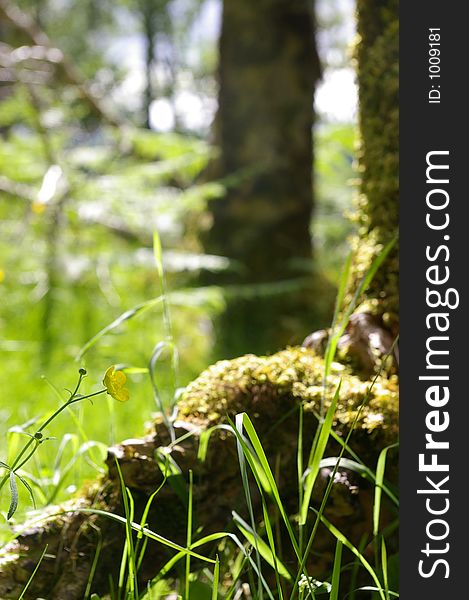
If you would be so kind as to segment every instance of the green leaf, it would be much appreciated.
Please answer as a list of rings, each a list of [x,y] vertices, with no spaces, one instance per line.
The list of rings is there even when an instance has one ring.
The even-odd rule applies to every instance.
[[[387,552],[384,537],[382,537],[381,542],[381,562],[382,568],[383,578],[386,600],[389,600],[389,592],[388,575],[388,571]]]
[[[163,261],[161,240],[159,235],[156,230],[153,235],[153,244],[154,256],[158,274],[161,283],[163,280],[164,276]]]
[[[170,454],[165,452],[160,448],[156,450],[155,457],[156,460],[161,472],[173,489],[184,507],[187,508],[188,504],[188,487],[186,481],[178,464]]]
[[[7,521],[13,516],[17,509],[18,505],[18,490],[16,481],[16,477],[14,471],[10,471],[9,479],[10,481],[10,491],[11,495],[10,504],[7,516]]]

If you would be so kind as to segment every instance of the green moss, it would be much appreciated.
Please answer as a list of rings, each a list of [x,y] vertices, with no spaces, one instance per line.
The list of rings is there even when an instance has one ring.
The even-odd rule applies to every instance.
[[[221,361],[211,366],[188,386],[181,400],[179,412],[180,417],[206,427],[225,421],[227,415],[232,417],[237,413],[245,411],[256,420],[256,427],[270,429],[292,409],[302,401],[307,413],[319,412],[321,403],[323,384],[324,361],[311,350],[300,347],[292,347],[268,357],[248,355],[229,361]],[[397,377],[378,378],[359,417],[358,428],[369,434],[376,434],[394,442],[397,434],[398,416],[398,400]],[[329,392],[326,398],[326,406],[338,384],[342,380],[340,397],[336,414],[336,426],[339,430],[348,428],[352,422],[367,393],[369,382],[362,381],[341,364],[334,363],[329,381]]]
[[[399,187],[398,183],[399,155],[398,68],[399,64],[398,39],[398,0],[388,0],[384,2],[373,0],[357,0],[358,21],[357,25],[358,41],[356,49],[357,75],[359,90],[359,125],[361,142],[358,158],[358,170],[360,185],[357,197],[357,219],[359,226],[359,236],[354,243],[356,255],[350,289],[352,294],[358,288],[358,283],[386,243],[396,236],[398,229]],[[386,325],[394,328],[398,322],[398,250],[396,246],[374,279],[367,293],[368,302],[366,308],[374,314],[382,315]]]

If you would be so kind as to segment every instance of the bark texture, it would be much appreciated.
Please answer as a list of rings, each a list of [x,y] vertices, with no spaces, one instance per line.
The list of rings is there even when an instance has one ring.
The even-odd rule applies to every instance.
[[[210,245],[246,266],[246,279],[253,282],[269,282],[284,277],[291,267],[289,263],[292,259],[312,257],[309,224],[312,208],[312,139],[314,83],[318,76],[318,63],[315,51],[313,20],[309,2],[303,0],[293,3],[286,0],[263,0],[253,3],[248,0],[225,0],[220,47],[219,82],[220,86],[216,138],[221,153],[218,168],[222,175],[239,176],[240,181],[231,188],[224,199],[212,203],[213,224],[210,234]]]
[[[226,256],[233,260],[236,270],[216,279],[216,283],[278,284],[265,295],[254,293],[251,298],[228,298],[226,313],[218,322],[222,356],[239,354],[248,351],[264,353],[283,346],[291,341],[287,334],[295,328],[287,316],[295,313],[294,306],[299,307],[299,296],[306,297],[303,281],[294,292],[290,286],[283,287],[281,283],[303,275],[312,268],[310,225],[313,206],[312,185],[312,137],[314,88],[319,75],[319,63],[315,45],[312,3],[308,0],[262,0],[253,3],[249,0],[225,0],[220,43],[219,86],[219,107],[215,123],[215,142],[221,154],[210,169],[209,176],[224,179],[228,185],[225,197],[212,202],[210,207],[212,223],[203,243],[207,252]],[[302,301],[303,311],[308,304]],[[258,334],[264,330],[264,339]],[[237,329],[243,334],[234,335]]]
[[[351,286],[351,294],[355,291],[359,282],[383,247],[398,234],[399,218],[399,121],[398,88],[399,49],[398,44],[399,22],[399,0],[357,0],[357,28],[359,39],[356,50],[357,72],[359,91],[359,125],[361,140],[358,169],[361,182],[357,202],[356,218],[360,226],[359,238],[354,241],[357,253],[354,265],[354,275]],[[399,326],[398,309],[399,304],[398,263],[398,245],[396,244],[383,267],[377,273],[367,293],[367,298],[361,310],[372,313],[382,319],[384,325],[396,335]]]

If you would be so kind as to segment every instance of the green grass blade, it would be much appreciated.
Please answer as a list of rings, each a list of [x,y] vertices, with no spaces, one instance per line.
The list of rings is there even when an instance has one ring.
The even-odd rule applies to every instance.
[[[163,418],[165,424],[171,436],[171,439],[174,443],[175,435],[173,424],[170,416],[176,392],[176,378],[174,374],[174,363],[177,362],[177,349],[172,340],[168,339],[157,344],[154,349],[148,367],[150,378],[155,400],[157,407]],[[173,374],[172,388],[166,403],[161,394],[157,382],[156,369],[162,357],[166,351],[169,351],[171,356],[171,366]]]
[[[381,508],[381,504],[382,492],[387,454],[389,450],[398,446],[398,444],[392,444],[382,450],[379,456],[377,464],[376,473],[375,491],[373,507],[373,535],[376,537],[379,531],[379,524]]]
[[[158,297],[139,304],[123,313],[108,325],[95,334],[90,340],[83,345],[76,357],[76,361],[80,361],[87,352],[105,335],[119,326],[126,321],[138,315],[140,315],[156,306],[162,302],[162,297]]]
[[[328,339],[324,356],[325,365],[324,372],[324,391],[326,384],[328,375],[329,375],[332,362],[335,355],[336,345],[338,344],[333,345],[335,338],[336,328],[349,280],[353,256],[352,251],[347,257],[344,267],[341,274],[338,290],[335,302],[334,312],[331,327],[331,333]],[[321,407],[320,414],[323,415],[324,409],[324,393],[321,402]]]
[[[217,600],[218,596],[219,578],[220,564],[218,555],[216,555],[216,560],[214,570],[213,580],[213,584],[211,600]]]
[[[379,487],[381,491],[383,491],[395,505],[397,508],[399,505],[399,500],[389,487],[384,482],[384,480],[377,482],[376,474],[361,461],[349,459],[343,457],[339,459],[339,457],[328,457],[321,460],[320,464],[320,468],[327,467],[335,467],[340,459],[340,465],[341,467],[352,471],[358,474],[362,477],[370,482],[374,485]],[[338,436],[331,432],[332,437],[337,441],[340,440],[344,446],[344,440]]]
[[[363,566],[369,573],[378,589],[381,600],[386,600],[380,581],[374,569],[359,550],[350,542],[346,536],[323,516],[316,511],[315,512],[319,515],[320,519],[332,535],[351,551],[359,560]]]
[[[192,470],[189,470],[189,486],[188,501],[187,524],[187,534],[186,541],[187,549],[190,550],[192,542],[193,512],[193,508],[192,504],[193,498],[193,474]],[[189,553],[186,554],[185,575],[185,600],[189,600],[190,594],[190,561],[191,557]]]
[[[379,587],[369,586],[364,586],[355,589],[354,592],[359,591],[366,591],[377,592],[379,593],[383,589]],[[391,591],[388,592],[388,593],[390,597],[397,598],[399,598],[399,593]],[[348,599],[352,598],[350,594],[349,593],[346,597]]]
[[[116,457],[115,462],[119,477],[124,508],[126,539],[123,556],[121,564],[121,576],[119,582],[119,590],[122,588],[125,564],[128,563],[128,584],[130,588],[130,592],[138,597],[138,585],[136,568],[135,551],[132,532],[132,526],[134,514],[134,505],[132,496],[129,489],[126,486],[118,460]]]
[[[146,503],[140,522],[140,527],[145,527],[147,524],[147,518],[152,504],[154,499],[158,494],[159,492],[164,486],[167,480],[167,471],[163,475],[163,480],[156,490],[151,494]],[[143,536],[141,530],[137,535],[137,540],[136,544],[135,551],[137,558],[137,569],[139,569],[142,563],[144,556],[148,540],[148,538]],[[144,538],[143,548],[140,550],[142,538]]]
[[[360,567],[360,561],[356,556],[353,563],[352,562],[351,570],[349,592],[346,596],[350,600],[355,600],[356,594],[357,581]],[[367,545],[368,541],[368,537],[366,533],[361,536],[358,547],[359,554],[363,554]]]
[[[240,467],[242,482],[252,528],[255,533],[255,524],[254,511],[249,483],[248,473],[246,466],[246,459],[249,463],[252,471],[257,481],[260,493],[262,494],[262,489],[257,468],[252,466],[255,462],[250,450],[245,443],[242,436],[243,416],[238,414],[235,418],[236,427],[233,429],[237,438],[237,446],[238,460]],[[262,570],[260,556],[260,551],[258,545],[258,537],[257,534],[254,538],[253,548],[255,548],[258,573],[262,574]],[[261,600],[262,600],[262,589],[259,582],[259,587],[258,592]]]
[[[155,230],[153,237],[153,247],[154,257],[156,265],[158,275],[160,280],[160,285],[163,280],[164,274],[163,261],[163,257],[161,241],[158,231]]]
[[[303,501],[303,494],[304,490],[303,481],[304,466],[303,461],[303,452],[304,418],[304,410],[303,403],[300,403],[299,410],[299,427],[298,434],[297,457],[297,474],[298,496],[298,512],[300,512]],[[301,556],[303,549],[304,527],[300,522],[299,524],[299,551]]]
[[[389,600],[389,592],[388,575],[387,552],[384,537],[381,537],[381,562],[383,578],[384,589],[386,598],[386,600]]]
[[[350,464],[351,470],[355,470],[367,478],[375,485],[376,480],[376,474],[364,464],[364,463],[348,444],[336,432],[331,431],[332,438],[354,459]],[[399,507],[399,499],[390,488],[388,485],[383,482],[381,486],[382,490],[386,494],[396,507]],[[324,462],[329,460],[333,461],[331,465],[324,464],[324,466],[335,466],[336,462],[339,460],[338,457],[323,459]],[[348,459],[341,458],[340,463],[343,467]],[[360,465],[364,471],[360,471],[352,466],[355,465]]]
[[[199,436],[199,443],[198,450],[197,459],[203,463],[206,459],[210,439],[213,432],[218,429],[223,429],[227,431],[232,432],[232,428],[228,425],[224,424],[220,424],[211,427],[207,429],[201,430]]]
[[[343,543],[339,540],[337,540],[334,560],[332,577],[331,582],[331,592],[329,600],[339,600],[339,595],[340,577],[341,571],[342,551]]]
[[[96,549],[88,578],[87,584],[84,597],[85,597],[85,600],[88,600],[90,594],[91,588],[92,583],[95,575],[98,562],[102,547],[102,537],[101,533],[99,529],[97,529],[98,540],[97,541]],[[91,596],[91,600],[92,600],[94,595]]]
[[[175,543],[145,527],[144,527],[132,521],[130,525],[133,531],[139,532],[153,540],[158,542],[165,546],[182,553],[184,555],[189,551],[185,548]],[[68,511],[63,511],[50,516],[59,516],[71,512],[81,512],[85,514],[97,514],[120,523],[125,526],[127,521],[126,519],[118,515],[99,509],[74,508],[74,510]],[[214,560],[191,551],[189,552],[193,557],[206,562],[214,564]]]
[[[237,536],[232,533],[222,532],[211,534],[197,541],[192,544],[192,549],[199,547],[205,544],[220,540],[220,539],[227,538],[231,539],[239,549],[244,556],[243,564],[249,563],[252,568],[259,578],[267,595],[270,600],[274,600],[274,598],[267,583],[262,575],[258,570],[256,563],[248,552],[247,552],[242,543]],[[186,550],[182,549],[179,553],[172,557],[162,568],[157,576],[153,581],[153,583],[157,583],[163,579],[174,567],[177,562],[184,556]],[[233,595],[235,588],[229,591],[232,593],[224,600],[228,600]],[[193,556],[198,556],[192,551],[191,551]],[[238,578],[242,571],[242,567],[239,572]],[[210,561],[213,563],[217,561]]]
[[[277,558],[275,551],[275,547],[269,546],[242,518],[240,515],[233,511],[233,518],[236,525],[248,541],[253,547],[257,545],[260,554],[265,561],[279,574],[288,581],[292,581],[292,577],[285,565]]]
[[[317,517],[307,543],[305,550],[301,556],[300,565],[291,595],[291,599],[295,597],[296,591],[296,586],[303,571],[309,553],[316,535],[320,521],[333,485],[334,478],[341,460],[351,438],[352,434],[356,427],[362,411],[369,399],[372,390],[381,373],[384,364],[388,357],[392,353],[397,337],[393,343],[387,354],[383,359],[380,368],[371,382],[361,403],[359,406],[348,432],[336,464],[331,475],[322,499],[319,511],[316,511]]]
[[[170,454],[165,452],[160,448],[156,450],[155,456],[156,461],[163,475],[178,497],[184,507],[187,508],[188,502],[188,487],[186,481],[178,464]]]
[[[305,525],[307,518],[313,487],[320,469],[320,463],[323,457],[332,428],[333,421],[340,392],[341,382],[340,381],[335,392],[323,422],[320,426],[320,432],[318,437],[316,446],[312,450],[308,466],[310,471],[306,477],[304,495],[300,515],[300,521],[301,525]]]
[[[166,340],[174,346],[173,341],[174,340],[169,301],[169,296],[167,292],[167,288],[163,263],[163,256],[161,240],[158,231],[155,230],[153,237],[153,244],[154,256],[158,274],[160,286],[160,291],[163,304],[163,319],[166,332]],[[171,371],[173,378],[173,385],[174,391],[178,388],[178,355],[175,349],[172,356]]]
[[[280,576],[285,569],[285,567],[282,563],[277,555],[275,545],[273,532],[267,507],[263,498],[262,504],[264,520],[267,536],[273,560],[273,566],[275,573],[277,588],[278,596],[280,600],[283,600],[283,593],[280,581]],[[292,577],[290,576],[288,579],[291,581]]]
[[[270,490],[269,494],[275,500],[290,537],[291,543],[299,560],[299,547],[288,516],[280,497],[276,482],[261,443],[250,419],[246,413],[241,413],[236,416],[238,422],[243,425],[249,440],[257,456],[258,461],[252,460],[252,455],[239,430],[233,429],[236,435],[257,482],[260,492],[264,489]],[[263,479],[267,480],[268,489],[262,483]]]
[[[328,342],[324,359],[325,361],[325,380],[327,380],[336,351],[339,339],[342,335],[355,308],[361,296],[366,290],[380,267],[396,243],[397,239],[393,238],[381,251],[373,261],[370,267],[362,279],[350,303],[344,313],[341,322],[337,327],[337,330],[332,332],[331,336]]]
[[[46,545],[39,559],[39,560],[30,576],[18,599],[18,600],[22,600],[24,598],[27,591],[34,577],[42,562],[47,551],[48,545]]]

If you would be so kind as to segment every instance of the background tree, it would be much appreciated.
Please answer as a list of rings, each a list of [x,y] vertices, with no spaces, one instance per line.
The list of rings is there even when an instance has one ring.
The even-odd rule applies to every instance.
[[[219,51],[219,79],[218,111],[215,121],[215,141],[221,155],[208,173],[211,177],[224,179],[227,184],[226,196],[211,202],[210,209],[212,224],[204,238],[206,252],[227,256],[233,263],[233,271],[214,281],[232,284],[267,284],[264,295],[254,293],[250,299],[227,297],[227,309],[218,322],[219,345],[226,356],[248,351],[264,352],[291,342],[292,329],[299,324],[291,316],[307,306],[304,280],[299,283],[298,278],[312,271],[312,251],[310,224],[313,209],[312,186],[312,153],[313,97],[320,70],[316,49],[314,18],[311,1],[263,0],[253,3],[248,0],[224,0]]]

